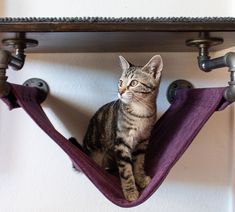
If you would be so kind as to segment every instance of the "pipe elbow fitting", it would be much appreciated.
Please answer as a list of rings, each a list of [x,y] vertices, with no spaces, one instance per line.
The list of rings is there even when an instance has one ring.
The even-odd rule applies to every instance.
[[[226,53],[224,57],[225,57],[226,64],[229,68],[229,71],[234,71],[235,73],[235,52],[230,52]]]
[[[201,70],[205,72],[210,72],[211,70],[212,69],[208,69],[207,65],[207,61],[211,60],[210,59],[210,57],[208,56],[198,56],[198,65],[200,69]]]
[[[229,86],[225,89],[224,94],[224,98],[229,102],[235,102],[235,83],[233,82],[229,82]]]

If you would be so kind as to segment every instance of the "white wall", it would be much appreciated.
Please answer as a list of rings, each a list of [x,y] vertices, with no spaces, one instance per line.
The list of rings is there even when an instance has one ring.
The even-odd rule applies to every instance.
[[[84,175],[76,173],[72,170],[69,158],[20,110],[9,112],[1,102],[0,112],[0,211],[7,212],[32,212],[41,211],[45,212],[58,211],[68,212],[79,211],[114,211],[118,212],[126,210],[139,212],[148,211],[173,212],[177,211],[186,212],[211,212],[232,211],[232,164],[233,120],[233,111],[231,107],[222,112],[214,115],[202,130],[188,150],[173,169],[159,190],[144,204],[134,209],[123,209],[114,205],[103,197]],[[74,134],[80,141],[84,134],[89,118],[103,104],[116,98],[116,85],[120,72],[117,59],[119,54],[124,54],[132,63],[143,64],[155,53],[110,53],[112,54],[33,54],[28,56],[23,70],[19,72],[8,71],[9,81],[20,83],[31,77],[40,77],[49,83],[51,93],[44,105],[45,110],[58,130],[68,137]],[[203,1],[153,1],[138,1],[130,0],[112,1],[70,0],[64,1],[0,0],[0,13],[4,16],[113,16],[117,17],[128,16],[233,16],[232,0],[221,1],[217,0]],[[226,86],[228,77],[226,70],[222,70],[207,74],[199,71],[196,64],[196,53],[163,53],[155,52],[162,55],[165,64],[164,73],[160,94],[158,101],[160,114],[164,112],[168,106],[165,95],[168,84],[175,79],[183,78],[189,80],[197,87]],[[204,8],[195,6],[205,4]],[[217,55],[221,55],[225,52],[218,52]]]
[[[107,16],[112,17],[129,16],[144,16],[149,17],[164,16],[168,17],[169,16],[232,16],[232,0],[219,1],[207,0],[208,1],[200,0],[195,1],[183,0],[176,0],[178,1],[167,0],[161,1],[157,0],[147,0],[143,1],[139,0],[95,0],[97,1],[89,0],[74,0],[60,1],[50,0],[52,1],[44,0],[37,1],[35,0],[23,0],[19,1],[11,0],[5,0],[5,16],[18,16],[22,17],[29,16],[46,16],[50,17],[59,16]]]

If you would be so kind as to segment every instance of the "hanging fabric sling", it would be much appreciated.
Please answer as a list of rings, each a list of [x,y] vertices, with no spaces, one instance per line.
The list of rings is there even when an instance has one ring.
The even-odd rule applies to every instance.
[[[160,185],[176,162],[185,151],[203,126],[212,114],[216,111],[223,110],[229,103],[223,99],[224,88],[191,89],[178,91],[174,102],[156,124],[153,130],[151,140],[149,144],[149,149],[146,156],[146,173],[152,177],[150,184],[141,192],[139,199],[133,202],[126,201],[123,196],[119,178],[106,172],[96,164],[86,155],[71,143],[55,129],[40,106],[40,101],[41,91],[36,88],[26,87],[19,85],[11,84],[11,93],[2,99],[9,107],[10,110],[21,106],[26,112],[64,151],[71,159],[77,168],[81,170],[102,193],[111,201],[115,204],[122,207],[131,207],[139,205],[149,198],[156,190]]]

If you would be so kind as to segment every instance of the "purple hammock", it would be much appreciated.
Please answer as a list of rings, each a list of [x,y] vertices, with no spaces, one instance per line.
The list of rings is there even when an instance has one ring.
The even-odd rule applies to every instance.
[[[8,105],[10,110],[15,108],[22,107],[26,112],[38,125],[43,130],[57,143],[72,160],[77,169],[80,169],[103,194],[113,203],[121,207],[131,207],[139,205],[148,199],[157,189],[166,177],[173,166],[179,159],[191,143],[200,130],[212,114],[216,111],[223,110],[229,103],[223,98],[224,88],[191,89],[178,91],[175,100],[163,116],[158,121],[153,129],[148,151],[146,157],[146,173],[152,177],[151,183],[145,189],[141,191],[139,199],[133,202],[128,202],[123,196],[119,178],[105,171],[101,168],[79,149],[71,143],[53,127],[40,105],[41,91],[36,88],[26,87],[19,85],[11,84],[11,93],[6,97],[1,99]]]

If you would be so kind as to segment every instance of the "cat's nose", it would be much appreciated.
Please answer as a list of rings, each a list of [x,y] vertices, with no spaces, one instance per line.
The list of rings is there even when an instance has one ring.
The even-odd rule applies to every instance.
[[[124,92],[125,94],[126,88],[123,89],[119,88],[119,90],[118,90],[120,95],[122,95]]]

